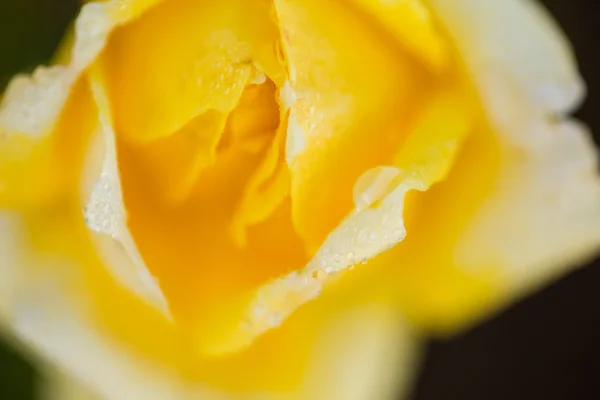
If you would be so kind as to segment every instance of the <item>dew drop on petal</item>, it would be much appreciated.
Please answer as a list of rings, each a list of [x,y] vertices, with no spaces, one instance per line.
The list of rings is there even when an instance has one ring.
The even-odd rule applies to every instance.
[[[388,166],[380,166],[369,170],[362,174],[357,180],[353,188],[353,198],[356,209],[360,211],[368,207],[377,201],[385,197],[393,188],[401,172],[399,168]]]

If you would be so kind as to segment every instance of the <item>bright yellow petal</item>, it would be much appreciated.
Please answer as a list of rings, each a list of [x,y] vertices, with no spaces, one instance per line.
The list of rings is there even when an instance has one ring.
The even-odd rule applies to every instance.
[[[247,241],[246,232],[247,228],[265,220],[279,207],[289,194],[290,179],[287,165],[285,161],[285,149],[287,124],[284,120],[278,130],[262,162],[248,182],[232,223],[232,234],[237,242],[241,245],[245,245]]]
[[[549,17],[534,1],[481,2],[462,0],[450,7],[439,1],[432,1],[433,9],[444,22],[453,37],[480,94],[484,108],[501,145],[500,169],[493,191],[469,222],[463,237],[458,244],[456,257],[460,264],[469,269],[476,269],[482,265],[496,263],[507,282],[505,290],[509,297],[519,295],[594,253],[600,245],[600,181],[597,170],[597,152],[586,129],[564,115],[577,106],[583,97],[585,86],[580,76],[568,41]]]
[[[449,61],[449,56],[444,37],[437,31],[432,14],[423,0],[352,0],[359,8],[382,25],[384,29],[388,30],[394,37],[410,51],[414,53],[430,67],[436,70],[441,70]]]
[[[274,48],[279,36],[275,24],[269,20],[269,3],[265,0],[251,6],[237,0],[222,2],[213,1],[169,0],[154,8],[138,20],[114,33],[105,53],[106,75],[109,80],[109,94],[112,99],[117,132],[129,142],[144,143],[171,135],[184,127],[189,121],[208,110],[214,110],[226,115],[235,107],[246,85],[254,73],[256,67],[274,64],[273,60],[263,58],[277,58],[273,50],[270,54],[261,51],[264,47]],[[264,71],[270,76],[280,72]],[[150,49],[145,43],[152,42]]]
[[[92,143],[86,160],[88,164],[82,169],[86,173],[82,178],[83,182],[94,180],[93,186],[83,193],[85,223],[89,227],[97,251],[109,271],[125,287],[168,315],[168,306],[159,287],[148,271],[127,227],[127,214],[124,206],[120,175],[118,170],[116,142],[109,106],[101,76],[95,68],[91,70],[87,82],[91,87],[100,123],[101,142]],[[93,166],[94,161],[102,166]],[[101,157],[93,153],[102,153]]]
[[[350,6],[330,1],[299,1],[277,0],[275,3],[281,26],[284,48],[290,69],[289,96],[291,107],[288,125],[288,140],[294,153],[287,155],[292,173],[291,190],[294,226],[306,243],[310,253],[314,252],[327,236],[352,209],[352,188],[357,178],[370,168],[391,163],[411,111],[418,106],[420,99],[415,97],[416,91],[427,92],[428,82],[434,85],[434,78],[414,66],[411,59],[400,51],[396,42],[372,27],[363,15]]]

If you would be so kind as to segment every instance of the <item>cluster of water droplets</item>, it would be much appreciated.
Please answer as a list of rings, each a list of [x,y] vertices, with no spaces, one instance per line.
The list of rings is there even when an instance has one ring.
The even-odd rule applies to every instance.
[[[90,198],[83,211],[84,216],[84,220],[89,229],[95,232],[111,235],[113,238],[117,238],[119,226],[119,218],[121,211],[115,200],[117,195],[114,183],[109,173],[103,172],[93,188]]]
[[[47,133],[47,129],[58,116],[68,96],[68,77],[66,68],[59,66],[51,67],[38,67],[31,76],[17,76],[10,84],[6,91],[0,110],[0,125],[6,132],[22,132],[37,136]]]

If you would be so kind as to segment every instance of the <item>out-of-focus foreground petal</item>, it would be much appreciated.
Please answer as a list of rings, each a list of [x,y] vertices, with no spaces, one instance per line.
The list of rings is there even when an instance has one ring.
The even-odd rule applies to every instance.
[[[407,224],[407,240],[388,253],[381,255],[376,262],[391,270],[400,305],[407,315],[420,326],[444,332],[453,331],[526,293],[535,287],[591,256],[600,246],[600,181],[597,170],[597,153],[587,129],[566,115],[581,101],[584,89],[566,39],[533,0],[488,1],[470,0],[451,1],[431,0],[430,4],[438,19],[452,37],[482,103],[482,112],[488,122],[477,126],[477,131],[466,142],[448,179],[414,199],[415,210]]]

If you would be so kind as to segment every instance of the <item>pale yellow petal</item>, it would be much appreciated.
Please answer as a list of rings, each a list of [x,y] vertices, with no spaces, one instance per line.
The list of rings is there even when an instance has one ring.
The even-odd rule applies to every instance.
[[[314,399],[319,400],[380,400],[407,399],[412,387],[413,380],[418,370],[419,349],[420,345],[415,332],[411,330],[396,312],[382,304],[366,304],[340,311],[325,323],[313,348],[304,381],[304,386],[298,396],[292,396],[296,400]]]
[[[475,133],[467,140],[446,180],[414,199],[415,212],[407,224],[408,238],[400,246],[374,260],[373,268],[387,268],[391,277],[384,279],[396,286],[398,304],[410,319],[422,327],[440,332],[455,332],[546,281],[591,256],[600,246],[600,181],[597,170],[597,152],[586,129],[563,115],[574,107],[581,98],[583,87],[565,41],[532,1],[458,1],[450,3],[436,0],[429,2],[452,36],[481,100],[484,122],[477,123]]]
[[[89,76],[89,80],[98,111],[100,123],[100,132],[104,142],[100,149],[94,148],[90,149],[91,153],[99,151],[103,152],[102,168],[99,174],[95,174],[95,182],[90,193],[85,193],[84,202],[85,206],[84,213],[85,222],[92,232],[93,241],[100,256],[113,276],[125,286],[168,315],[168,306],[157,282],[148,271],[127,227],[127,215],[123,202],[120,177],[117,161],[115,135],[112,126],[112,118],[101,78],[97,72],[92,70]],[[94,179],[93,175],[83,177],[84,180]],[[89,155],[92,163],[98,157]],[[87,170],[99,169],[88,165]]]
[[[41,400],[103,400],[99,395],[81,382],[71,374],[66,372],[59,366],[46,363],[36,362],[36,366],[40,372],[40,382],[37,386],[36,397]]]
[[[493,192],[466,227],[465,235],[458,244],[456,256],[459,264],[468,269],[475,269],[482,265],[499,265],[506,277],[508,294],[517,294],[561,273],[569,266],[576,266],[597,252],[600,247],[600,179],[598,175],[598,155],[587,129],[575,121],[557,121],[540,118],[510,127],[510,139],[506,141],[500,170]]]
[[[457,250],[459,263],[472,268],[491,264],[499,266],[507,278],[508,292],[516,293],[556,274],[568,266],[581,261],[600,248],[600,179],[598,175],[597,152],[588,131],[580,124],[565,117],[583,98],[585,86],[579,74],[569,43],[554,22],[534,0],[510,0],[499,2],[471,0],[448,2],[432,0],[432,7],[453,37],[480,94],[484,108],[501,145],[500,169],[492,192],[467,226],[467,231]]]
[[[108,35],[116,26],[124,24],[137,17],[159,0],[132,0],[126,1],[112,0],[101,3],[90,3],[83,6],[75,28],[75,36],[70,63],[64,66],[40,67],[31,76],[19,75],[12,80],[3,97],[0,106],[0,134],[24,134],[37,137],[49,134],[55,125],[73,86],[84,69],[94,60],[105,45]]]
[[[503,76],[507,76],[523,90],[523,94],[534,104],[549,112],[562,113],[571,111],[580,103],[585,91],[585,84],[577,72],[577,68],[570,44],[557,25],[536,0],[429,0],[429,4],[442,25],[446,26],[477,85],[484,100],[488,101],[490,86],[502,85]]]

